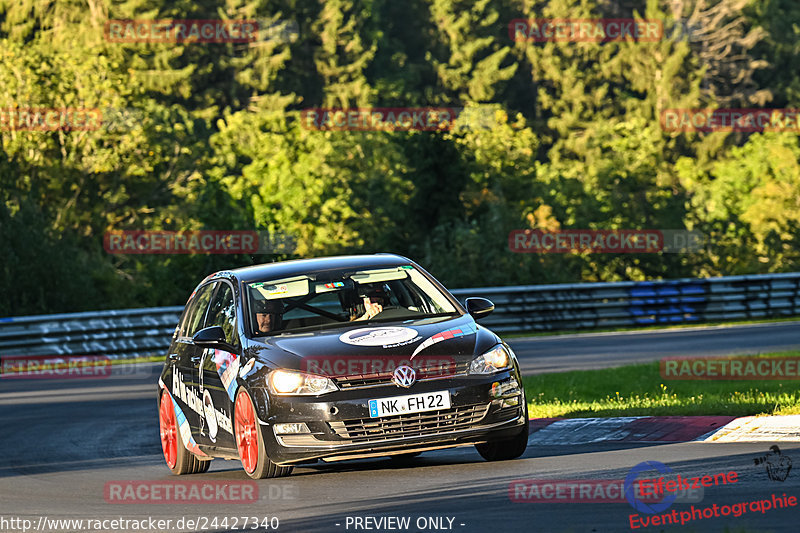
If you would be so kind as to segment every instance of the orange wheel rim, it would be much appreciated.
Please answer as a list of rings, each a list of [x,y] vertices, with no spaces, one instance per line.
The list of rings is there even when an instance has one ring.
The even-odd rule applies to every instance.
[[[177,462],[177,427],[176,420],[171,398],[168,393],[163,393],[161,401],[159,411],[160,435],[163,453],[167,464],[170,468],[174,468]]]
[[[235,433],[238,451],[243,467],[248,473],[252,473],[256,468],[258,460],[258,439],[255,415],[250,399],[246,392],[242,391],[237,398],[235,410]]]

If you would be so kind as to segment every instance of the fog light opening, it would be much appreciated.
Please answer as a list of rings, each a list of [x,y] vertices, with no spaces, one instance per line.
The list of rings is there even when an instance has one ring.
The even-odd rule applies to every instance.
[[[512,397],[514,398],[509,398],[504,400],[501,406],[502,407],[511,407],[518,406],[519,404],[519,397]]]

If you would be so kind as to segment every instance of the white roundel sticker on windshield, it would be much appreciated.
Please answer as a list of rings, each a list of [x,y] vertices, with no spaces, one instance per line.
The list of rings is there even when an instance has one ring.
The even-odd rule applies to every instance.
[[[362,346],[380,346],[393,345],[407,342],[417,337],[418,332],[410,328],[402,327],[378,327],[376,328],[362,328],[350,331],[344,334],[339,337],[340,341],[351,345]]]

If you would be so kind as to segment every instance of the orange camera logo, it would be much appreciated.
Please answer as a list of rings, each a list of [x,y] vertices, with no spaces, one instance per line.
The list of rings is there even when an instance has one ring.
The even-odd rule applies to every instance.
[[[530,42],[604,42],[632,40],[639,42],[656,42],[662,40],[664,34],[663,29],[663,21],[651,19],[600,19],[513,19],[508,26],[509,36],[513,41]]]
[[[216,19],[208,20],[147,20],[115,19],[105,22],[104,35],[109,42],[186,43],[244,43],[253,42],[258,39],[259,23],[254,20],[220,20]]]

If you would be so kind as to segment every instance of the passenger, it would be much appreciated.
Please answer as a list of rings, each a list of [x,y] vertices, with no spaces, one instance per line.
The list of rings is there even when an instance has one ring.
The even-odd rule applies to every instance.
[[[388,301],[387,295],[383,289],[379,288],[363,288],[359,290],[359,296],[362,301],[364,312],[361,316],[357,316],[358,311],[358,307],[354,307],[351,316],[351,321],[368,320],[382,312]]]

